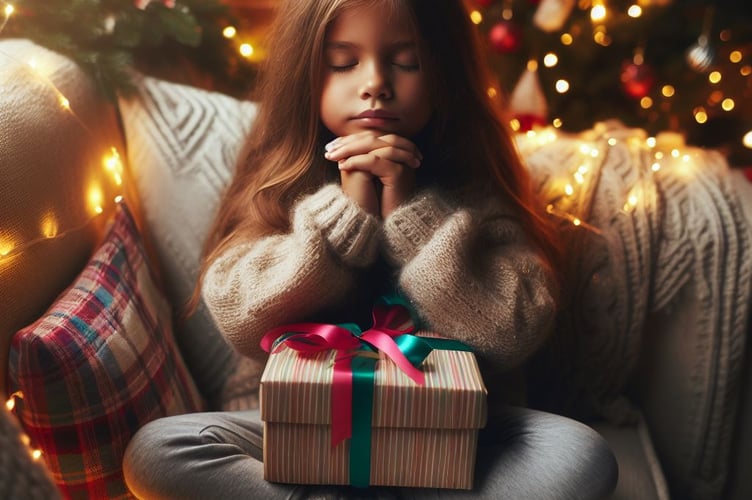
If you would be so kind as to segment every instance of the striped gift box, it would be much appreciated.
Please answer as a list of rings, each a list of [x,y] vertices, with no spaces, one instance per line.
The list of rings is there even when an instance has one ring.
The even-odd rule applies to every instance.
[[[421,366],[425,374],[425,385],[417,385],[391,361],[382,357],[376,365],[372,414],[370,485],[472,489],[478,430],[485,426],[487,410],[486,401],[487,391],[480,375],[476,359],[471,352],[433,349]],[[264,478],[273,482],[308,484],[350,484],[350,440],[345,440],[333,448],[331,434],[331,385],[335,350],[303,355],[285,346],[270,356],[261,379],[260,400],[261,417],[264,422]]]

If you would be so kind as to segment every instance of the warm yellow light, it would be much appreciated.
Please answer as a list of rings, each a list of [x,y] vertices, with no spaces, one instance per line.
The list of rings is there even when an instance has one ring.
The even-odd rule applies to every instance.
[[[651,167],[652,171],[657,172],[661,169],[661,167],[660,163],[656,162],[651,165]]]
[[[644,96],[646,97],[641,98],[640,103],[641,108],[644,109],[648,109],[652,107],[653,105],[653,99],[648,96]]]
[[[578,226],[579,226],[583,223],[582,222],[579,218],[575,217],[572,220],[573,225]]]
[[[482,14],[477,10],[473,10],[470,14],[470,18],[473,23],[477,25],[478,25],[482,22],[483,18]]]
[[[508,6],[503,9],[502,13],[502,17],[503,19],[508,21],[512,19],[514,14],[513,10],[509,7]]]
[[[9,411],[13,411],[15,407],[15,398],[12,397],[7,400],[5,405],[7,410]]]
[[[10,254],[14,249],[16,245],[13,240],[7,239],[0,239],[0,257],[4,257]]]
[[[230,39],[235,37],[237,33],[237,29],[233,26],[228,26],[223,29],[222,33],[225,38]]]
[[[678,158],[680,157],[681,153],[678,149],[672,149],[671,154],[672,157],[674,158]]]
[[[533,72],[537,71],[538,67],[538,63],[537,60],[533,59],[529,59],[526,66],[527,70]]]
[[[627,13],[630,17],[635,18],[639,18],[642,14],[642,9],[639,5],[633,4],[628,8]]]
[[[571,34],[567,33],[563,33],[560,37],[560,40],[563,45],[568,46],[572,44],[573,42],[573,38]]]
[[[104,195],[102,190],[97,186],[91,186],[88,192],[87,197],[90,209],[95,213],[99,214],[103,213],[103,209]]]
[[[614,146],[618,143],[617,139],[612,137],[607,140],[608,145],[613,147]]]
[[[120,203],[122,202],[124,198],[123,197],[122,195],[118,195],[114,198],[114,202],[119,204]]]
[[[124,170],[122,161],[119,153],[115,147],[112,147],[110,151],[103,157],[103,163],[104,167],[112,176],[116,185],[120,186],[123,182],[122,175]]]
[[[605,47],[611,45],[611,37],[603,30],[599,30],[594,33],[593,38],[596,43],[600,45]]]
[[[585,180],[584,175],[578,171],[579,172],[575,172],[574,176],[575,180],[578,184],[584,184]]]
[[[521,124],[519,120],[515,118],[514,118],[510,120],[510,128],[515,132],[520,130],[521,128]]]
[[[47,238],[55,238],[58,234],[59,228],[59,224],[57,219],[54,213],[50,212],[43,216],[40,227],[42,235]]]
[[[700,124],[706,123],[708,118],[708,116],[706,110],[702,107],[698,107],[693,110],[695,121]]]
[[[671,97],[675,95],[675,88],[671,85],[664,85],[661,90],[662,95],[666,97]]]
[[[744,135],[743,140],[743,145],[748,148],[752,150],[752,130],[750,130]]]
[[[556,66],[558,63],[558,57],[555,53],[551,52],[549,52],[544,56],[543,60],[544,66],[548,67],[549,68]]]
[[[574,193],[574,189],[572,185],[571,184],[567,184],[564,189],[566,195],[568,196],[572,196]]]
[[[561,128],[563,124],[562,120],[559,118],[555,118],[554,120],[553,118],[552,125],[556,128]]]
[[[590,15],[592,22],[600,22],[604,20],[607,15],[607,9],[603,4],[597,3],[591,8]]]
[[[15,9],[14,10],[14,6],[10,4],[6,4],[6,6],[4,10],[5,14],[6,17],[10,17],[13,13]]]
[[[718,71],[712,71],[708,76],[708,80],[713,84],[718,84],[722,79],[722,74]]]
[[[731,98],[727,98],[722,101],[721,106],[723,110],[728,112],[733,110],[735,107],[735,101]]]
[[[555,84],[555,88],[557,92],[562,94],[567,92],[569,90],[570,86],[570,85],[568,81],[563,79],[558,79]]]
[[[738,50],[733,50],[729,55],[729,61],[733,63],[737,63],[741,62],[743,55],[742,57],[742,52]]]
[[[654,156],[657,160],[660,160],[664,158],[664,153],[661,151],[657,151]]]
[[[745,77],[750,75],[751,73],[752,75],[752,66],[748,65],[746,65],[741,68],[740,69],[740,74]]]
[[[36,449],[31,452],[32,459],[35,460],[35,461],[40,459],[42,455],[42,451],[38,449]]]
[[[247,58],[252,56],[254,52],[254,49],[252,45],[248,43],[244,43],[239,46],[239,51],[242,56]]]
[[[648,137],[646,140],[646,145],[647,143],[648,147],[653,148],[656,146],[657,140],[655,137]]]
[[[61,95],[59,97],[59,102],[62,108],[66,110],[70,110],[70,102],[65,96]]]

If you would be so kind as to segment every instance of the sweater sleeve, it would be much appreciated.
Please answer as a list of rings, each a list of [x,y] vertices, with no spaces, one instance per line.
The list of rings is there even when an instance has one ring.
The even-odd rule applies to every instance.
[[[311,315],[342,300],[352,287],[356,270],[372,264],[377,256],[380,227],[377,219],[363,210],[343,193],[339,185],[331,184],[300,200],[293,209],[292,228],[289,233],[267,236],[254,241],[242,242],[228,249],[210,264],[202,284],[202,295],[214,320],[227,339],[241,353],[262,360],[266,356],[259,344],[264,333],[273,327],[302,320]]]
[[[385,253],[400,267],[399,284],[431,329],[441,334],[458,339],[472,346],[480,356],[500,369],[510,369],[520,364],[539,347],[553,326],[555,303],[552,292],[553,280],[539,253],[528,241],[519,223],[511,214],[489,209],[450,208],[436,192],[429,191],[394,211],[384,223]]]

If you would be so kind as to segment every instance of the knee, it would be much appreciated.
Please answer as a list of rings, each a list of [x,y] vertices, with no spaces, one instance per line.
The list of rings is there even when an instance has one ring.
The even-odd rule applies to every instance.
[[[132,494],[139,498],[160,498],[159,492],[163,490],[171,469],[175,467],[174,460],[171,456],[177,444],[174,431],[173,417],[168,417],[155,420],[146,424],[136,433],[127,446],[123,459],[123,473],[126,484]]]

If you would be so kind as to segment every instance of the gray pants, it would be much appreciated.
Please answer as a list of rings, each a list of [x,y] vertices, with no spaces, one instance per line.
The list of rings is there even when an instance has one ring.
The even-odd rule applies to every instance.
[[[475,487],[472,491],[376,487],[365,489],[343,486],[307,486],[269,483],[263,479],[262,448],[262,426],[258,411],[202,413],[181,415],[156,420],[143,427],[129,444],[124,461],[124,472],[128,486],[138,498],[159,499],[204,499],[393,498],[427,499],[431,498],[546,499],[594,499],[607,497],[615,486],[618,474],[616,461],[606,441],[592,429],[578,422],[552,414],[510,407],[503,416],[495,418],[480,434],[475,477]]]

